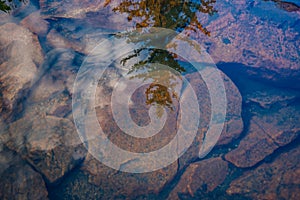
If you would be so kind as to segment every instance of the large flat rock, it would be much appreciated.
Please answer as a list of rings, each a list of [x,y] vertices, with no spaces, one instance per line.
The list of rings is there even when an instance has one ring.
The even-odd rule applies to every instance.
[[[1,151],[0,154],[1,160],[1,164],[3,164],[3,157],[7,156],[6,163],[10,166],[3,171],[0,171],[0,179],[1,183],[0,188],[0,198],[5,200],[12,199],[22,199],[26,200],[35,199],[39,200],[48,199],[48,194],[46,186],[42,176],[38,173],[25,162],[18,156],[11,152],[6,150],[5,152]],[[8,163],[7,161],[11,159]]]
[[[206,193],[207,192],[211,192],[224,181],[227,175],[228,171],[228,163],[220,158],[209,158],[211,159],[204,160],[190,164],[181,176],[179,181],[176,186],[171,192],[167,198],[171,200],[180,199],[180,194],[188,194],[193,198],[197,191],[202,190]]]
[[[215,145],[220,146],[229,144],[234,141],[239,137],[242,132],[244,128],[243,121],[241,116],[242,102],[242,98],[238,89],[232,81],[224,74],[220,72],[223,79],[226,92],[227,103],[226,112],[226,116],[223,129]],[[179,160],[180,168],[182,168],[191,161],[197,159],[199,154],[200,149],[203,144],[204,137],[207,132],[210,120],[211,114],[211,102],[208,90],[202,78],[196,73],[195,74],[187,75],[187,78],[193,86],[199,100],[198,101],[201,114],[198,132],[195,139],[193,144]]]
[[[1,70],[0,75],[0,106],[1,120],[13,119],[13,115],[22,110],[23,99],[26,97],[30,88],[36,81],[39,77],[39,73],[42,69],[41,65],[43,58],[42,50],[37,37],[27,29],[13,23],[8,23],[0,26],[0,50],[1,54],[0,65]]]
[[[7,144],[9,148],[15,151],[31,164],[38,171],[44,176],[49,183],[53,183],[58,180],[71,170],[83,160],[86,152],[86,150],[81,143],[76,131],[74,124],[70,120],[51,116],[25,116],[25,117],[11,124],[9,129],[10,139]]]
[[[163,189],[174,177],[177,172],[177,164],[176,162],[169,166],[163,169],[152,172],[138,174],[121,172],[110,168],[106,166],[89,154],[88,154],[80,169],[75,173],[67,178],[54,192],[53,196],[57,199],[64,199],[72,197],[72,198],[76,197],[80,199],[117,199],[121,198],[130,199],[150,199],[154,197],[163,190]]]
[[[49,22],[48,22],[41,17],[40,11],[35,11],[22,20],[20,23],[23,27],[25,27],[31,31],[32,32],[39,36],[43,37],[48,31],[49,26]]]
[[[251,198],[256,199],[290,199],[295,200],[300,198],[299,193],[300,195],[300,164],[299,160],[300,156],[300,150],[299,146],[281,154],[269,163],[265,163],[255,169],[246,172],[241,176],[232,182],[227,190],[227,193],[232,195],[233,194],[244,195]]]
[[[16,152],[39,172],[44,176],[47,183],[53,184],[57,182],[69,172],[77,166],[83,161],[86,154],[86,149],[83,145],[80,139],[72,119],[71,91],[78,67],[73,65],[74,54],[70,51],[62,49],[58,49],[49,52],[46,56],[43,66],[49,69],[47,73],[39,79],[36,85],[32,88],[26,105],[24,114],[18,120],[11,123],[4,129],[5,143],[9,148]]]
[[[270,89],[269,92],[257,93],[248,97],[253,104],[249,106],[253,116],[251,117],[246,135],[241,141],[237,148],[226,154],[225,158],[238,167],[252,167],[279,148],[288,144],[299,136],[300,130],[299,122],[300,118],[299,111],[300,107],[296,97],[286,92],[272,93]],[[265,99],[261,97],[265,95]]]

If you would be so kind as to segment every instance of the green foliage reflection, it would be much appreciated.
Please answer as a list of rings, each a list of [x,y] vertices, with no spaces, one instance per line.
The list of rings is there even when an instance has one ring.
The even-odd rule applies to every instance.
[[[157,27],[162,27],[178,31],[187,30],[204,34],[210,37],[210,32],[201,24],[196,13],[202,13],[212,15],[218,11],[213,7],[217,0],[192,0],[188,1],[178,0],[122,0],[117,6],[113,6],[113,11],[118,13],[127,14],[128,21],[134,21],[136,28]],[[185,69],[178,62],[176,55],[157,49],[148,50],[148,56],[132,65],[128,73],[132,74],[131,78],[148,79],[152,79],[153,83],[147,88],[145,93],[146,97],[146,104],[155,104],[160,106],[158,107],[166,107],[172,110],[173,99],[178,97],[175,91],[176,81],[174,81],[174,74],[170,73],[160,73],[160,69],[156,68],[155,65],[149,65],[149,63],[159,63],[170,67],[179,73],[185,72]],[[136,50],[132,55],[122,59],[121,64],[125,65],[127,61],[135,58],[139,58],[141,53],[146,49],[141,48]],[[111,0],[106,0],[105,6],[108,6],[111,2]],[[162,111],[158,110],[157,112],[160,117]],[[164,84],[158,84],[162,80]],[[130,42],[135,42],[130,39],[128,35]]]
[[[216,2],[216,0],[196,0],[192,1],[174,0],[122,0],[120,4],[113,8],[113,11],[121,13],[128,13],[128,20],[130,21],[134,19],[137,21],[136,26],[137,28],[144,27],[161,27],[173,29],[182,28],[186,28],[190,29],[194,31],[199,30],[206,34],[206,35],[210,35],[210,33],[207,29],[203,27],[198,18],[196,14],[198,12],[205,13],[211,15],[217,12],[213,6]],[[111,0],[106,0],[106,5],[110,4]]]
[[[8,13],[17,7],[16,2],[15,4],[14,0],[0,0],[0,10],[5,12]],[[27,3],[29,1],[27,0],[19,0],[19,2],[23,3]]]

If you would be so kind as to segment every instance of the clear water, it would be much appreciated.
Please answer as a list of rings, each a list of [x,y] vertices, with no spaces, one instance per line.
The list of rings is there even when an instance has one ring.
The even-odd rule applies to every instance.
[[[0,85],[1,115],[0,126],[1,157],[1,177],[8,177],[9,173],[16,174],[14,159],[20,158],[36,172],[41,175],[50,199],[162,199],[173,198],[172,193],[178,192],[177,199],[248,199],[267,198],[253,187],[245,191],[230,194],[228,190],[234,181],[247,174],[254,174],[255,170],[269,163],[277,163],[277,158],[286,153],[299,148],[299,130],[292,138],[275,140],[278,147],[250,166],[241,167],[233,160],[227,159],[226,155],[248,141],[250,146],[255,139],[259,145],[262,138],[258,137],[249,138],[252,119],[258,116],[268,116],[286,109],[281,118],[272,118],[266,123],[288,133],[299,129],[298,121],[300,110],[300,64],[300,2],[296,0],[292,1],[223,1],[148,1],[144,0],[136,1],[124,0],[108,1],[49,1],[41,0],[18,4],[9,14],[0,13],[0,24],[14,23],[27,28],[33,33],[41,47],[43,59],[29,86],[23,85],[26,90],[20,92],[11,108],[5,107],[6,90],[9,86],[11,79],[6,79],[0,71]],[[69,168],[52,181],[50,173],[59,173],[51,168],[56,161],[47,161],[48,154],[54,154],[53,159],[63,160],[66,142],[54,137],[47,140],[42,140],[44,129],[49,130],[49,134],[64,132],[67,125],[60,124],[55,126],[38,126],[40,117],[48,116],[71,121],[73,127],[77,124],[76,142],[80,141],[77,134],[93,156],[97,154],[109,159],[111,163],[118,162],[124,158],[113,158],[113,153],[103,154],[95,145],[98,132],[91,119],[84,133],[78,131],[80,125],[85,125],[76,120],[76,112],[87,114],[91,102],[87,101],[88,106],[84,108],[82,101],[78,101],[75,81],[78,81],[78,95],[90,95],[89,82],[95,81],[95,91],[91,90],[96,100],[91,106],[95,109],[96,122],[100,124],[108,139],[121,148],[129,152],[146,153],[157,150],[168,144],[177,134],[179,120],[184,119],[184,112],[180,111],[182,99],[186,99],[191,110],[186,111],[192,113],[197,109],[196,104],[204,104],[200,109],[200,115],[205,117],[200,120],[196,130],[208,129],[213,100],[209,100],[210,85],[197,73],[199,69],[192,64],[197,63],[203,70],[212,66],[224,73],[237,86],[228,89],[233,103],[226,108],[241,110],[239,116],[235,116],[237,111],[229,112],[243,122],[243,127],[239,134],[224,144],[216,144],[218,137],[212,143],[204,158],[198,158],[198,145],[205,145],[206,139],[193,140],[191,146],[181,158],[173,160],[177,167],[166,167],[160,176],[151,171],[144,174],[132,174],[121,171],[133,168],[138,172],[151,168],[152,164],[140,165],[137,160],[120,165],[120,171],[99,164],[98,168],[87,162],[91,157],[84,156],[70,165],[64,166],[58,164],[58,171],[62,168]],[[190,189],[180,189],[185,182],[184,176],[194,163],[200,163],[215,158],[222,158],[228,165],[227,176],[210,191],[211,181],[198,181],[203,184]],[[268,183],[273,181],[266,178],[267,192],[273,192],[270,198],[297,199],[296,195],[287,197],[282,193],[273,191],[287,186],[289,194],[297,194],[299,190],[299,182],[288,181],[274,186]],[[135,126],[128,126],[132,122],[141,127],[141,134],[148,134],[160,126],[163,120],[165,124],[158,135],[147,139],[122,134],[124,129],[135,132]],[[192,49],[183,48],[183,41],[178,48],[173,41],[177,33],[197,42],[200,46],[189,44]],[[196,94],[198,101],[194,101],[184,78],[191,82],[193,90],[204,93]],[[15,179],[23,184],[24,180],[13,178],[1,178],[7,184],[19,187]],[[184,126],[185,132],[191,131],[195,114],[186,120],[190,123]],[[153,26],[172,30],[150,35]],[[12,192],[7,192],[8,196],[1,189],[0,197],[13,199],[18,196]],[[0,53],[4,59],[1,63],[5,66],[7,54],[3,42]],[[127,86],[130,80],[145,83],[137,88]],[[39,141],[46,154],[40,154],[39,150],[31,149],[31,145],[39,145]],[[58,152],[45,150],[45,141],[54,146]],[[279,166],[281,171],[273,173],[273,177],[286,173],[287,168]],[[123,129],[114,122],[116,114],[121,117]],[[127,104],[129,113],[122,112],[118,106]],[[122,92],[114,96],[114,91],[118,86]],[[297,162],[291,172],[300,170]],[[264,151],[265,146],[258,146],[256,150]],[[29,139],[23,140],[14,135],[21,135]],[[190,179],[204,178],[194,174]],[[30,188],[35,186],[35,182],[25,185]],[[221,112],[212,118],[224,117]],[[153,159],[163,160],[165,155],[161,154],[159,158]],[[249,179],[249,184],[255,183],[256,179]],[[212,75],[213,82],[217,84],[217,78]],[[154,128],[147,131],[147,127],[154,124]],[[177,53],[166,50],[177,49]],[[11,35],[5,35],[1,38],[9,38]],[[222,95],[218,95],[219,101],[222,101]],[[109,102],[115,97],[115,104]],[[37,143],[30,143],[30,137]],[[23,57],[17,54],[11,57]],[[95,134],[88,135],[89,130]],[[128,92],[132,95],[127,99]],[[194,50],[202,52],[197,54]],[[32,125],[31,120],[37,124]],[[100,74],[101,78],[95,79]]]

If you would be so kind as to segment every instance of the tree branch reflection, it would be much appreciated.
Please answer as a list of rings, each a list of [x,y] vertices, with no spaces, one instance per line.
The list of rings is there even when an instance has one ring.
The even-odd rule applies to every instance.
[[[127,14],[128,21],[134,21],[137,28],[161,27],[171,29],[179,32],[186,30],[204,34],[210,37],[210,32],[202,25],[198,18],[197,13],[202,13],[212,15],[218,11],[213,7],[217,0],[192,0],[190,1],[174,0],[122,0],[117,6],[113,6],[113,11],[118,13]],[[148,86],[145,92],[147,105],[152,105],[156,104],[161,108],[165,107],[173,111],[173,100],[178,99],[178,95],[175,90],[177,83],[174,78],[174,74],[170,73],[158,73],[161,71],[154,65],[149,65],[149,63],[159,63],[170,67],[180,74],[186,71],[178,62],[177,56],[166,51],[155,49],[151,49],[147,50],[142,48],[134,51],[134,53],[122,59],[121,63],[123,66],[130,60],[141,57],[141,53],[149,54],[131,66],[128,74],[131,74],[131,78],[150,79],[154,82]],[[129,34],[127,36],[130,42],[135,42]],[[111,0],[106,0],[105,6],[108,6],[111,2]],[[158,116],[161,116],[162,112],[161,110],[157,110]],[[163,83],[163,85],[158,83]]]

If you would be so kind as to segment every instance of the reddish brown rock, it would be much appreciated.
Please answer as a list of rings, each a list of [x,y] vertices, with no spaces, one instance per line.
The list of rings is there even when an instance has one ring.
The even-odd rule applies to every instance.
[[[5,170],[1,175],[0,179],[1,183],[0,188],[0,198],[4,200],[17,199],[21,199],[28,200],[35,199],[39,200],[48,199],[48,193],[44,182],[42,176],[35,171],[27,164],[23,161],[17,156],[14,156],[14,164]]]
[[[119,171],[114,170],[104,165],[89,154],[88,154],[80,170],[80,173],[75,176],[79,176],[74,180],[63,183],[65,188],[61,194],[60,192],[60,196],[66,197],[71,196],[76,196],[81,199],[87,198],[108,199],[116,199],[121,198],[130,199],[147,198],[148,195],[157,195],[164,187],[167,184],[172,180],[177,171],[177,165],[178,164],[174,163],[166,168],[157,171],[146,173],[138,174],[130,173],[126,173]]]
[[[34,12],[22,20],[20,23],[23,27],[25,27],[31,31],[31,32],[36,34],[40,36],[45,36],[48,31],[49,25],[49,24],[46,20],[42,19],[41,14],[40,16],[40,11],[35,11],[37,12]]]
[[[197,15],[201,16],[201,24],[211,32],[210,38],[199,30],[196,36],[188,27],[185,31],[189,35],[195,36],[201,45],[205,47],[216,63],[221,63],[225,62],[232,63],[240,63],[246,71],[254,76],[278,83],[290,84],[299,82],[299,53],[298,48],[299,44],[297,27],[299,23],[299,12],[288,12],[278,9],[275,3],[262,1],[249,3],[245,1],[233,2],[228,3],[223,1],[214,4],[214,8],[218,11],[218,15],[210,19],[207,13],[198,12]],[[76,21],[71,21],[78,27],[88,26],[104,28],[113,32],[112,30],[126,30],[131,27],[135,27],[135,22],[127,20],[128,13],[113,12],[112,9],[121,3],[118,1],[113,1],[105,7],[105,2],[94,1],[90,2],[73,0],[71,3],[66,1],[40,1],[42,15],[46,18],[51,18],[60,17],[64,18],[81,19]],[[280,2],[277,4],[286,7],[291,7],[292,3]],[[260,15],[257,13],[267,11],[269,16]],[[135,17],[138,22],[143,16]],[[282,17],[276,17],[279,13]],[[286,25],[291,28],[285,29]],[[95,31],[92,28],[90,33]]]
[[[89,156],[83,164],[81,169],[89,176],[89,182],[97,185],[103,189],[107,191],[113,190],[117,190],[114,195],[123,195],[129,197],[139,196],[151,193],[157,194],[161,191],[164,186],[172,180],[175,175],[177,171],[177,163],[174,163],[167,167],[163,169],[154,172],[139,174],[133,174],[121,172],[117,172],[117,171],[107,167],[94,158]],[[105,180],[104,176],[109,178]]]
[[[96,28],[103,28],[107,29],[112,30],[124,31],[134,27],[134,20],[129,22],[127,18],[128,14],[126,13],[121,13],[113,11],[113,7],[120,5],[120,0],[114,0],[105,6],[106,2],[101,0],[91,1],[86,0],[82,1],[76,0],[72,0],[72,2],[66,1],[57,1],[57,0],[49,2],[49,1],[42,0],[40,3],[41,10],[41,14],[43,18],[50,19],[61,18],[76,19],[76,21],[72,21],[79,27],[83,27],[88,25],[93,27],[93,31]]]
[[[87,54],[89,52],[86,52],[84,43],[80,43],[79,41],[70,39],[64,37],[59,33],[56,30],[52,29],[47,35],[47,42],[50,47],[55,48],[73,49],[75,51]]]
[[[177,115],[179,107],[178,101],[174,97],[173,108],[175,110],[166,109],[168,117],[164,126],[161,130],[153,136],[148,138],[136,138],[129,135],[121,130],[118,126],[114,119],[111,111],[112,107],[110,103],[110,94],[103,95],[102,90],[104,88],[98,88],[96,96],[98,106],[96,107],[96,111],[99,123],[103,130],[108,136],[111,141],[119,147],[126,150],[134,152],[149,152],[157,150],[168,144],[172,138],[176,135],[177,121]],[[133,103],[129,108],[131,113],[132,121],[137,124],[141,126],[149,123],[150,119],[148,113],[150,105],[146,105],[146,99],[144,93],[148,87],[142,87],[133,94],[131,99]]]
[[[300,118],[299,111],[299,106],[288,106],[275,110],[266,112],[256,113],[252,118],[250,122],[249,129],[245,138],[243,138],[238,147],[230,152],[225,156],[226,160],[231,162],[238,167],[249,167],[253,166],[262,160],[267,156],[271,154],[278,148],[286,145],[295,139],[299,135],[300,131],[300,127],[299,123]]]
[[[16,152],[10,150],[6,145],[10,138],[5,125],[0,123],[0,133],[1,131],[0,140],[0,183],[1,181],[0,190],[0,198],[3,199],[47,199],[47,190],[43,179],[41,175],[34,170],[25,162],[21,158]]]
[[[53,183],[58,180],[71,170],[84,159],[86,150],[81,143],[76,131],[74,124],[69,120],[52,116],[34,115],[32,113],[25,116],[19,120],[11,124],[9,128],[9,140],[6,146],[15,151],[30,163],[38,171],[44,176],[49,183]]]
[[[168,118],[164,127],[161,131],[154,136],[146,139],[137,139],[124,134],[117,126],[111,112],[111,92],[116,81],[107,79],[106,82],[102,82],[98,86],[96,94],[96,109],[98,120],[103,130],[115,144],[124,149],[135,152],[147,152],[160,149],[171,141],[177,133],[178,127],[178,117],[177,115],[179,107],[178,103],[175,99],[171,105],[175,107],[173,111],[168,112]],[[199,103],[201,115],[199,129],[195,141],[179,161],[181,169],[192,160],[197,160],[203,139],[203,136],[207,130],[207,128],[210,118],[210,101],[209,94],[205,85],[198,73],[194,73],[186,76],[186,77],[194,88],[200,102],[194,102]],[[222,74],[224,81],[227,94],[227,114],[223,131],[216,145],[223,145],[228,144],[238,138],[243,129],[243,122],[241,118],[241,104],[242,100],[239,91],[226,75]],[[131,116],[134,123],[139,124],[139,121],[145,124],[149,123],[148,110],[150,106],[146,104],[145,92],[146,88],[144,87],[132,95],[132,106],[130,106],[132,114]],[[108,76],[117,78],[119,76],[112,72],[109,75],[105,73],[104,77]]]
[[[300,67],[299,62],[299,48],[300,44],[298,39],[299,31],[296,27],[299,27],[299,21],[300,15],[296,12],[288,12],[278,9],[275,3],[262,1],[248,2],[245,1],[231,2],[229,6],[225,1],[220,1],[215,4],[218,16],[203,25],[211,32],[211,37],[207,37],[203,34],[196,34],[190,33],[196,37],[198,42],[206,48],[216,63],[239,63],[246,72],[256,78],[261,78],[281,85],[285,84],[290,86],[297,87],[294,83],[299,82],[300,73],[299,72]],[[258,13],[268,12],[268,16],[258,14]],[[206,17],[203,22],[207,22]],[[279,15],[282,17],[277,17]]]
[[[227,103],[226,116],[223,129],[221,134],[216,144],[217,146],[222,145],[228,144],[238,138],[243,130],[243,122],[241,116],[241,109],[242,99],[238,89],[234,84],[225,74],[221,73],[223,79],[226,92]],[[207,131],[211,113],[210,109],[210,99],[208,91],[204,82],[201,78],[194,74],[195,75],[187,75],[187,76],[194,88],[199,100],[199,104],[200,110],[202,114],[198,131],[196,138],[193,144],[187,151],[180,159],[180,167],[184,166],[192,160],[194,160],[198,158],[199,151],[203,142],[203,136]]]
[[[277,157],[270,163],[265,163],[255,169],[245,172],[243,175],[232,182],[226,192],[231,195],[233,194],[244,195],[251,198],[256,199],[287,199],[296,200],[300,198],[300,159],[300,148],[297,147],[286,152],[281,154]]]
[[[274,0],[280,8],[285,10],[289,12],[299,12],[300,10],[300,6],[292,2],[285,1],[275,0]]]
[[[60,101],[61,103],[64,98],[66,102],[62,104],[48,104],[48,106],[39,106],[49,110],[50,106],[54,109],[66,105],[68,101],[69,106],[71,106],[71,96],[67,95],[71,95],[73,88],[73,84],[75,80],[76,74],[79,68],[79,67],[73,64],[75,57],[75,53],[68,49],[64,49],[58,48],[60,49],[54,49],[46,54],[44,64],[43,62],[44,67],[49,69],[45,75],[43,76],[32,90],[30,95],[27,100],[31,103],[38,103],[50,101],[55,99],[58,100],[61,93],[65,97]]]
[[[261,108],[266,109],[271,109],[273,105],[277,105],[282,107],[286,107],[293,102],[295,102],[300,93],[296,91],[286,90],[282,90],[272,87],[268,87],[266,88],[260,88],[259,90],[255,90],[254,92],[247,93],[245,96],[245,103],[258,104]]]
[[[42,70],[40,66],[43,60],[43,57],[40,45],[36,36],[26,29],[13,23],[8,23],[0,26],[0,49],[2,56],[0,60],[0,66],[1,70],[0,75],[0,106],[1,120],[5,120],[11,117],[12,111],[19,112],[22,110],[22,99],[25,98],[30,88],[37,79],[38,73]]]
[[[24,114],[20,119],[6,126],[1,126],[3,133],[0,139],[4,144],[17,153],[43,175],[48,183],[54,183],[56,182],[83,161],[86,153],[86,149],[81,142],[74,124],[69,120],[72,120],[71,92],[78,67],[73,65],[74,53],[71,51],[63,49],[58,49],[49,52],[43,64],[44,68],[50,68],[47,72],[37,83],[32,89],[27,101]]]
[[[40,1],[39,1],[41,9],[41,11],[43,15],[51,18],[52,17],[76,18],[80,18],[86,15],[86,13],[91,12],[95,12],[100,9],[104,7],[105,1],[100,0],[92,1],[85,0],[83,1],[78,0],[66,1],[67,0],[59,1],[48,1],[42,0]]]
[[[228,144],[232,142],[239,137],[242,132],[244,128],[243,122],[241,114],[242,110],[242,97],[239,90],[231,80],[230,78],[225,75],[226,74],[220,73],[223,77],[226,94],[227,101],[226,116],[225,124],[224,125],[223,130],[218,141],[217,145],[223,145]]]
[[[131,175],[108,168],[89,155],[85,160],[82,166],[82,171],[88,179],[88,183],[95,185],[103,190],[106,198],[111,198],[123,195],[128,198],[132,198],[143,195],[158,194],[167,183],[171,181],[176,173],[179,166],[175,163],[163,169],[153,172],[142,174],[131,174]],[[178,112],[178,102],[174,101],[172,106],[174,107],[173,112],[168,112],[168,120],[159,137],[154,136],[148,139],[141,140],[130,138],[120,131],[112,116],[111,109],[111,93],[116,80],[112,79],[101,79],[96,90],[96,110],[99,123],[112,142],[123,149],[135,152],[149,152],[160,148],[169,142],[173,138],[176,133],[176,112]],[[241,97],[237,89],[231,81],[223,74],[228,94],[228,128],[224,130],[225,138],[223,144],[226,144],[239,135],[242,130],[242,121],[240,117],[241,111]],[[146,104],[146,99],[144,95],[147,85],[138,89],[131,98],[130,111],[132,115],[132,120],[139,124],[147,124],[149,121],[148,116],[148,110],[150,106]],[[207,162],[204,166],[214,165],[213,169],[221,173],[224,168],[223,175],[212,174],[212,177],[217,176],[214,180],[220,181],[216,183],[208,182],[209,186],[209,190],[213,190],[219,183],[223,181],[226,176],[227,168],[226,162],[216,158],[216,161]],[[198,82],[192,83],[198,87],[199,96],[203,101],[200,103],[206,106],[209,99],[205,101],[203,100],[207,95],[206,91],[199,88],[206,88]],[[102,77],[113,77],[117,78],[121,75],[115,71],[109,69]],[[67,193],[78,193],[78,188],[67,183]],[[192,159],[198,158],[199,147],[196,147],[192,153]],[[186,159],[190,156],[190,152],[183,155]],[[204,114],[203,119],[208,119],[211,117]],[[202,166],[200,161],[201,167],[197,168],[197,172],[201,171]],[[82,187],[85,188],[87,183],[82,182]],[[90,149],[94,142],[89,141]],[[109,158],[110,154],[101,155]],[[203,177],[203,181],[209,181]]]
[[[111,110],[111,93],[116,80],[105,79],[106,82],[102,80],[101,85],[99,82],[96,94],[96,108],[97,116],[103,131],[108,135],[109,139],[122,148],[134,152],[147,152],[160,149],[171,141],[177,133],[178,127],[178,103],[175,99],[171,105],[175,107],[173,111],[168,112],[168,117],[164,128],[158,133],[156,135],[146,139],[139,139],[131,137],[123,133],[115,122]],[[181,169],[192,160],[197,159],[199,154],[203,139],[203,136],[207,130],[207,128],[210,118],[210,98],[205,84],[198,73],[197,73],[187,75],[187,79],[191,82],[199,99],[199,103],[201,115],[200,126],[195,141],[187,151],[180,159],[179,164]],[[239,91],[226,75],[222,74],[224,81],[227,94],[227,114],[225,122],[225,126],[217,144],[218,145],[228,144],[237,138],[243,130],[243,123],[241,117],[241,97]],[[132,106],[130,106],[132,114],[131,116],[134,123],[139,124],[139,121],[145,124],[149,123],[148,110],[150,106],[146,105],[145,92],[146,88],[145,87],[136,92],[132,97]],[[117,78],[119,75],[115,72],[111,72],[102,76],[107,76]],[[139,93],[139,96],[134,96]]]
[[[278,147],[273,141],[264,131],[257,123],[260,123],[258,122],[253,120],[250,124],[250,129],[248,130],[248,134],[241,142],[237,148],[231,151],[227,154],[226,155],[226,160],[227,160],[233,163],[238,167],[250,167],[254,165],[265,158],[266,156],[271,154],[274,150],[278,148]]]
[[[228,169],[228,163],[220,158],[210,158],[210,159],[197,162],[189,165],[181,177],[177,185],[171,192],[168,197],[168,199],[180,199],[178,195],[181,194],[188,194],[193,197],[197,190],[205,190],[202,192],[211,192],[219,185],[224,181],[227,175]]]

